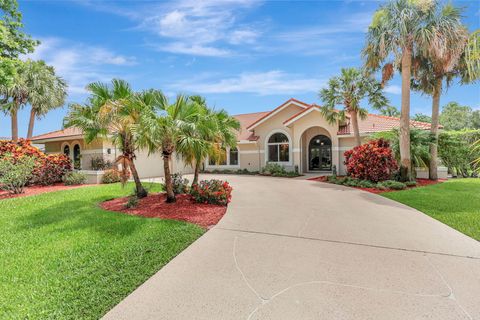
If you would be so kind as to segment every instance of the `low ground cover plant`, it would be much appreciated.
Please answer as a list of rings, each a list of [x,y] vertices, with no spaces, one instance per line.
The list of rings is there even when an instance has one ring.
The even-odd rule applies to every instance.
[[[87,180],[87,179],[86,175],[80,172],[74,171],[66,173],[63,180],[65,185],[78,185],[85,184]]]
[[[5,190],[8,190],[10,193],[17,194],[23,193],[25,187],[32,177],[32,173],[36,165],[35,160],[31,157],[25,156],[14,158],[11,154],[7,154],[7,155],[0,159],[0,187]]]
[[[296,171],[287,171],[284,166],[281,165],[276,163],[267,163],[265,167],[262,168],[261,174],[264,175],[272,176],[277,177],[295,177],[300,176],[298,172]]]
[[[231,200],[231,196],[232,188],[227,181],[225,181],[214,179],[209,180],[203,180],[198,183],[192,187],[191,194],[196,202],[203,203],[222,205],[226,206]]]
[[[249,171],[249,170],[245,168],[243,169],[239,169],[235,170],[231,169],[219,169],[207,170],[203,170],[202,173],[206,173],[223,174],[230,174],[249,175],[254,175],[259,174],[259,171]]]
[[[398,169],[398,166],[388,142],[382,138],[377,140],[373,140],[345,152],[345,163],[348,175],[353,178],[375,182],[391,179]]]
[[[328,176],[327,181],[331,183],[353,187],[365,188],[369,188],[381,190],[402,190],[416,185],[416,182],[410,182],[409,184],[393,180],[387,180],[376,183],[368,180],[363,180],[350,177],[346,177]]]

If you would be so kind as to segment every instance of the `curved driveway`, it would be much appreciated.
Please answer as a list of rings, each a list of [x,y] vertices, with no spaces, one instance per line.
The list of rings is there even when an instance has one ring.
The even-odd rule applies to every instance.
[[[299,179],[293,179],[241,176],[221,176],[234,186],[233,200],[221,222],[184,251],[106,315],[106,319],[383,319],[480,319],[480,243],[415,210],[382,197],[350,188]]]

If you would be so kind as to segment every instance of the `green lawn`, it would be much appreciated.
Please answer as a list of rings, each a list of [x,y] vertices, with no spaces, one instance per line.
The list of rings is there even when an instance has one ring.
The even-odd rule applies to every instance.
[[[203,230],[195,225],[174,221],[141,218],[102,210],[96,205],[101,201],[129,194],[133,188],[132,184],[123,189],[116,184],[80,188],[28,197],[0,201],[0,319],[98,319],[196,239],[203,234]],[[152,187],[152,191],[160,191],[157,185]]]
[[[417,209],[442,222],[475,239],[480,241],[480,179],[453,179],[446,182],[429,186],[416,188],[403,191],[383,193],[382,195]]]

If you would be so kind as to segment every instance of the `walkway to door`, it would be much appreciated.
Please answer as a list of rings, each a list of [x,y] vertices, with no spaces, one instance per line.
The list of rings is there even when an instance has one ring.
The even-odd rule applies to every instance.
[[[387,319],[480,319],[480,243],[417,211],[387,199],[355,189],[305,180],[243,176],[222,176],[234,186],[233,201],[222,221],[173,260],[106,315],[105,319]]]

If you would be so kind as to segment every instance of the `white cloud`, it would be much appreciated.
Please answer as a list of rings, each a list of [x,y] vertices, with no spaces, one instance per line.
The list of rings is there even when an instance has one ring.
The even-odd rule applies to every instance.
[[[239,46],[243,44],[253,44],[260,34],[251,26],[247,27],[239,25],[240,16],[243,11],[259,4],[257,0],[181,0],[139,5],[133,9],[108,3],[89,1],[83,4],[102,11],[124,16],[138,23],[137,28],[151,32],[159,36],[161,40],[155,39],[148,39],[149,45],[157,50],[188,55],[221,57],[228,56],[235,52],[229,46]]]
[[[387,93],[398,95],[401,94],[401,87],[397,85],[389,85],[385,87],[383,91]]]
[[[235,77],[226,78],[215,81],[209,81],[204,78],[197,79],[192,82],[184,81],[173,84],[173,89],[180,89],[204,94],[207,93],[252,93],[262,95],[287,94],[295,94],[311,92],[316,92],[325,84],[325,80],[310,78],[305,78],[295,74],[291,74],[277,70],[273,70],[267,72],[247,73],[243,73]]]
[[[70,94],[74,93],[78,94],[85,93],[85,87],[88,83],[98,81],[108,81],[115,76],[104,69],[109,66],[131,66],[136,64],[136,58],[117,54],[103,47],[93,46],[80,43],[74,43],[58,38],[47,38],[41,39],[41,43],[33,53],[25,57],[36,60],[45,60],[47,64],[52,65],[55,69],[57,74],[64,78],[68,84]]]

